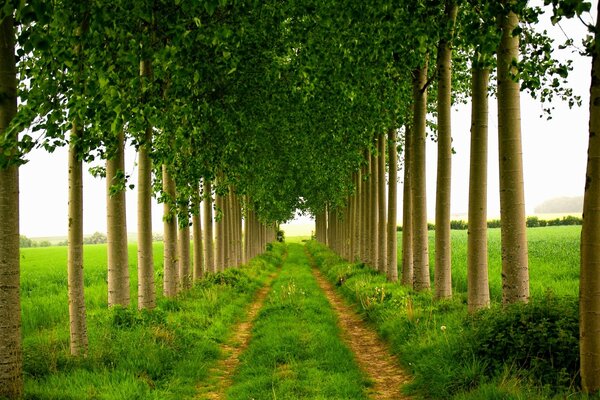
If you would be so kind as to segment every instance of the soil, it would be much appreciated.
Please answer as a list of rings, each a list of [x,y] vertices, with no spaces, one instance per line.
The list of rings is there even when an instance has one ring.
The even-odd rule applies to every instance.
[[[411,377],[400,368],[398,359],[390,352],[389,348],[378,336],[357,314],[336,292],[334,286],[323,276],[319,270],[313,267],[313,273],[319,285],[326,295],[331,305],[338,315],[338,323],[342,334],[342,338],[353,352],[360,367],[373,384],[368,391],[369,397],[373,399],[382,399],[406,400],[412,398],[401,393],[402,386],[411,381]]]

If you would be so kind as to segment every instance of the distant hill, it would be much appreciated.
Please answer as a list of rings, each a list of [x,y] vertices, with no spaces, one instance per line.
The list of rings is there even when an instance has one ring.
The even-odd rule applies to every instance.
[[[535,207],[534,212],[537,214],[566,213],[583,213],[583,196],[578,196],[576,197],[560,197],[549,199]]]

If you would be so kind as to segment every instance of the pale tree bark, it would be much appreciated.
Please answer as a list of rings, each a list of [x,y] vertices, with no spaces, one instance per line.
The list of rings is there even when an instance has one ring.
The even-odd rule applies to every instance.
[[[233,217],[233,239],[234,241],[233,245],[234,251],[234,266],[239,267],[242,262],[242,249],[241,242],[242,244],[241,233],[241,214],[239,198],[238,194],[232,191]]]
[[[335,251],[334,225],[334,214],[332,209],[330,205],[328,205],[327,208],[327,241],[328,245],[331,249]]]
[[[368,163],[368,153],[366,153],[365,158],[366,162],[363,169],[361,185],[362,189],[361,194],[361,212],[360,210],[361,218],[361,260],[364,264],[368,264],[369,258],[369,252],[368,239],[369,235],[368,224],[368,215],[369,195],[368,176],[369,172]]]
[[[200,280],[204,274],[204,262],[203,245],[202,232],[201,203],[201,198],[200,193],[196,192],[194,197],[193,206],[192,229],[193,227],[193,277],[194,281]]]
[[[488,93],[489,69],[474,67],[472,71],[472,101],[471,134],[470,167],[469,192],[467,261],[468,277],[468,311],[472,312],[490,306],[490,300],[488,273],[487,228],[487,181],[488,137]]]
[[[355,250],[356,246],[355,235],[356,228],[355,219],[356,195],[352,194],[347,197],[348,199],[347,214],[348,218],[346,223],[348,228],[347,234],[348,236],[348,257],[347,257],[349,261],[354,261],[355,255]],[[352,180],[355,180],[354,175]]]
[[[185,290],[190,289],[192,284],[192,280],[190,264],[190,238],[189,211],[189,207],[186,200],[181,206],[181,214],[183,217],[183,221],[179,221],[178,253],[179,280],[181,288]]]
[[[88,341],[86,319],[86,311],[84,297],[83,240],[83,177],[81,156],[78,150],[78,143],[81,139],[82,132],[74,120],[70,135],[69,152],[69,168],[68,172],[69,186],[68,217],[68,287],[70,330],[70,354],[77,357],[86,357],[88,350]]]
[[[580,283],[579,303],[580,311],[580,360],[582,388],[585,393],[596,393],[600,391],[600,317],[600,252],[600,116],[600,19],[596,23],[594,44],[592,50],[592,65],[591,72],[589,137],[584,202],[583,223],[581,236]],[[597,10],[600,11],[600,3]]]
[[[130,305],[130,288],[129,265],[127,239],[126,208],[125,189],[120,187],[124,178],[124,133],[121,131],[116,139],[116,151],[106,162],[107,221],[108,283],[108,307],[119,305],[126,307]]]
[[[403,211],[402,234],[402,270],[401,283],[406,286],[413,288],[414,284],[413,255],[413,204],[412,181],[412,159],[413,147],[412,143],[413,133],[410,124],[405,124],[404,152],[404,173],[403,196]]]
[[[397,229],[396,225],[397,215],[397,181],[398,157],[396,143],[396,137],[397,133],[396,128],[388,129],[388,160],[389,166],[388,189],[387,236],[387,251],[386,264],[387,277],[389,281],[394,282],[398,281],[397,248]]]
[[[502,32],[502,36],[498,51],[497,62],[497,80],[499,155],[501,226],[502,280],[503,284],[503,303],[527,302],[529,298],[529,279],[524,192],[521,134],[520,107],[520,84],[511,77],[516,71],[512,63],[518,59],[519,51],[519,37],[511,35],[518,24],[518,16],[511,11],[506,15],[500,16]]]
[[[370,223],[369,227],[370,235],[370,266],[374,269],[378,270],[379,260],[378,262],[379,256],[378,247],[379,241],[378,236],[378,183],[379,179],[378,172],[376,155],[373,153],[370,154],[370,185],[369,189],[370,193],[369,210],[369,217]]]
[[[445,11],[445,17],[450,28],[448,35],[449,39],[445,38],[441,39],[438,46],[437,63],[436,69],[438,82],[437,105],[437,117],[438,139],[436,197],[435,232],[435,299],[441,299],[452,298],[451,261],[451,232],[450,228],[451,172],[452,145],[451,128],[451,92],[452,88],[451,77],[451,65],[452,57],[451,38],[453,34],[457,11],[457,6],[455,0],[446,0]]]
[[[167,198],[163,205],[163,223],[164,235],[163,263],[164,267],[163,276],[163,292],[165,297],[172,297],[176,296],[178,289],[179,275],[178,271],[177,250],[177,218],[174,211],[174,205],[176,194],[175,183],[167,169],[167,165],[163,163],[162,170],[163,190]]]
[[[362,178],[362,172],[359,168],[355,175],[355,181],[356,191],[353,197],[353,220],[352,222],[354,227],[353,232],[354,250],[351,261],[355,262],[356,261],[361,259],[361,234],[362,232],[361,215],[362,185],[361,186]]]
[[[204,243],[205,265],[206,272],[215,273],[216,269],[214,255],[213,226],[213,211],[212,184],[210,180],[206,179],[204,180],[203,199],[204,221]]]
[[[387,273],[387,243],[386,202],[386,155],[385,153],[386,135],[382,133],[378,138],[378,155],[377,159],[378,163],[378,240],[378,270],[383,273]]]
[[[76,118],[74,118],[70,134],[68,160],[68,179],[69,183],[68,194],[68,246],[67,263],[70,330],[70,352],[73,357],[86,357],[88,353],[88,342],[84,293],[83,219],[83,178],[82,157],[80,144],[83,139],[83,132]],[[75,57],[80,58],[82,46],[79,41],[74,47]],[[80,78],[84,66],[82,62],[78,59],[78,72],[76,78]],[[77,31],[77,36],[82,35],[87,28],[87,24],[83,24]]]
[[[224,260],[225,256],[224,247],[224,237],[225,233],[224,224],[224,206],[223,196],[219,194],[215,194],[215,206],[216,204],[215,217],[215,259],[216,269],[219,273],[224,270]]]
[[[138,245],[137,253],[138,269],[138,309],[153,309],[156,305],[156,300],[154,276],[154,266],[152,228],[152,162],[150,158],[150,153],[152,146],[152,127],[148,126],[145,131],[143,143],[139,146],[138,153],[138,186],[137,231]],[[149,77],[151,73],[151,66],[150,61],[145,60],[140,63],[140,75],[144,77]]]
[[[228,193],[221,198],[222,218],[220,222],[222,227],[222,242],[221,242],[223,258],[222,257],[223,263],[223,270],[231,266],[231,249],[230,251],[231,243],[231,209],[230,194]]]
[[[19,238],[19,183],[18,166],[14,164],[0,167],[0,397],[15,398],[21,398],[23,391],[22,349],[21,328],[21,309],[19,291],[20,273]],[[5,135],[6,129],[15,115],[17,108],[17,84],[15,59],[15,36],[13,19],[10,14],[0,21],[0,135]],[[0,147],[0,155],[14,155],[17,149]],[[14,133],[7,137],[9,143],[16,143],[18,134]]]
[[[427,90],[426,86],[427,78],[427,65],[426,61],[422,68],[415,70],[413,74],[414,119],[413,124],[413,153],[411,182],[413,197],[413,235],[414,289],[418,291],[430,289],[430,278],[428,252],[428,238],[426,188],[426,118]]]

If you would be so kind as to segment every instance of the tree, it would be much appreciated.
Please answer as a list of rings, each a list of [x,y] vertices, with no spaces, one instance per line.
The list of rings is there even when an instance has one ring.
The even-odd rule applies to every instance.
[[[201,203],[201,195],[198,188],[194,193],[192,206],[193,208],[192,212],[193,244],[193,277],[194,281],[200,280],[204,275],[204,257],[202,233]],[[200,185],[194,185],[197,187]]]
[[[108,306],[120,305],[126,307],[130,304],[130,295],[129,265],[127,239],[126,213],[124,161],[124,135],[121,131],[116,138],[115,148],[107,160],[106,174],[107,212],[107,232],[108,244],[107,248],[108,256],[107,260],[108,266]]]
[[[387,238],[386,201],[385,190],[386,182],[385,177],[386,155],[385,151],[386,147],[386,135],[382,133],[377,139],[378,151],[377,163],[378,179],[378,232],[378,270],[383,273],[386,273],[387,269]]]
[[[19,243],[19,193],[18,158],[18,141],[17,132],[8,129],[17,111],[17,77],[15,59],[15,36],[13,15],[11,10],[7,15],[0,14],[0,75],[0,397],[21,398],[23,391],[21,321],[21,310],[19,292],[20,272]]]
[[[411,181],[413,209],[413,236],[414,288],[418,291],[430,289],[428,238],[426,199],[426,166],[425,158],[427,91],[427,61],[413,72],[413,91],[414,101],[413,124],[413,152]]]
[[[388,160],[389,164],[388,193],[387,246],[387,264],[386,268],[388,280],[394,282],[398,281],[397,246],[397,179],[398,159],[397,146],[396,144],[397,132],[396,128],[389,128],[387,137],[388,143]]]
[[[488,121],[488,92],[489,69],[477,63],[477,57],[475,57],[472,72],[472,104],[469,191],[467,260],[468,280],[468,308],[470,312],[489,306],[490,300],[488,277],[487,222],[487,167],[488,139],[487,135]]]
[[[502,226],[501,233],[503,297],[503,303],[527,302],[529,298],[529,279],[525,213],[520,116],[520,84],[514,77],[516,73],[515,63],[517,62],[519,53],[519,36],[515,31],[518,26],[519,18],[512,8],[513,0],[502,0],[503,10],[498,17],[502,33],[501,41],[498,48],[497,65],[498,132],[499,148],[500,202]]]
[[[164,244],[164,248],[163,263],[164,267],[163,292],[166,297],[174,297],[177,293],[179,280],[177,254],[177,219],[175,209],[176,194],[175,191],[175,183],[169,172],[166,164],[162,164],[162,171],[163,193],[165,197],[163,201]]]
[[[204,215],[204,248],[206,271],[212,273],[217,272],[214,257],[213,226],[213,216],[212,212],[213,208],[212,189],[212,184],[210,179],[205,178],[204,181],[203,197]]]
[[[452,40],[458,7],[454,0],[445,0],[444,22],[438,47],[436,71],[438,88],[437,99],[438,133],[437,137],[438,149],[436,203],[435,228],[435,297],[439,299],[450,298],[452,294],[451,265],[450,209],[452,141],[451,132],[451,108],[452,102],[451,98],[452,86],[451,80]]]
[[[402,271],[401,280],[402,284],[411,288],[413,287],[414,283],[413,250],[413,237],[414,233],[413,214],[412,172],[412,160],[413,144],[412,146],[413,133],[410,124],[406,124],[404,131],[404,173],[403,196],[403,211],[402,234]]]

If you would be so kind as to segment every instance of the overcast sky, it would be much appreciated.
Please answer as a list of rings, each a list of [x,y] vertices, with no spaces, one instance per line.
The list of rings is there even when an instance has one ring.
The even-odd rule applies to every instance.
[[[546,199],[561,196],[583,196],[588,132],[588,99],[591,59],[574,55],[575,60],[570,79],[576,93],[582,97],[583,105],[570,110],[565,104],[557,104],[551,120],[540,118],[541,105],[522,93],[522,128],[526,210],[531,215],[534,208]],[[59,149],[51,155],[37,148],[28,155],[29,162],[20,168],[20,209],[21,233],[30,237],[62,236],[67,234],[67,149]],[[458,216],[468,211],[469,150],[470,140],[470,104],[457,106],[452,114],[453,144],[456,153],[453,157],[452,184],[452,214]],[[84,184],[84,232],[88,234],[97,231],[106,232],[105,180],[93,178],[86,173]],[[495,98],[490,98],[488,192],[488,212],[490,218],[499,217],[498,161],[497,140],[497,111]],[[427,178],[429,219],[433,221],[435,205],[436,144],[428,140],[427,147]],[[127,192],[128,231],[136,232],[136,190]],[[585,33],[581,23],[573,21],[561,23],[562,29],[579,44]],[[131,174],[134,184],[137,179],[135,152],[129,148],[126,157],[126,172]],[[155,202],[153,212],[153,231],[162,232],[161,207]],[[563,42],[564,34],[558,29],[546,23],[552,35]],[[302,224],[308,219],[301,219]]]

